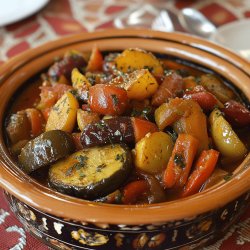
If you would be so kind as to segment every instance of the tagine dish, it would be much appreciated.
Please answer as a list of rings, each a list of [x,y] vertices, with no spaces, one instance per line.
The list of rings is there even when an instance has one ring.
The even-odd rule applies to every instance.
[[[74,50],[67,51],[63,57],[58,59],[45,71],[41,75],[41,79],[32,83],[18,94],[12,103],[11,110],[6,118],[5,129],[8,140],[9,149],[21,169],[43,184],[61,193],[97,202],[120,204],[147,204],[163,202],[189,196],[202,191],[221,181],[230,179],[232,173],[249,151],[250,135],[250,112],[239,93],[224,79],[212,72],[189,64],[181,60],[161,56],[139,48],[129,48],[119,52],[106,52],[94,47],[90,53],[84,53]]]
[[[249,184],[250,164],[250,113],[249,109],[250,91],[250,67],[248,62],[234,53],[208,41],[180,33],[169,33],[138,29],[124,29],[78,34],[53,41],[19,55],[0,67],[0,184],[11,209],[27,231],[49,246],[58,249],[86,249],[105,250],[110,249],[133,250],[191,249],[200,248],[222,237],[246,210],[250,200]]]

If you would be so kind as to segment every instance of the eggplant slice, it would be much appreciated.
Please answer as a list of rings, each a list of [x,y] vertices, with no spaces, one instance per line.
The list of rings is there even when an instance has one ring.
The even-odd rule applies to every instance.
[[[90,200],[102,197],[114,191],[122,185],[126,180],[132,169],[132,158],[130,150],[126,145],[120,144],[116,144],[114,145],[110,145],[99,147],[94,147],[81,150],[58,162],[51,166],[49,172],[49,183],[51,187],[62,193]]]
[[[61,158],[62,158],[75,151],[75,146],[72,137],[67,133],[63,131],[59,130],[52,130],[44,133],[34,139],[30,141],[23,147],[19,156],[18,155],[18,160],[21,167],[26,173],[30,173],[36,170],[41,167],[44,167],[50,165]]]

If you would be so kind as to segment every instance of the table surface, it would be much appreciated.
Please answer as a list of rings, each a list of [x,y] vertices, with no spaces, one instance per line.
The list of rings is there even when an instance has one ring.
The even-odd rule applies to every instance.
[[[124,1],[114,0],[51,0],[48,5],[39,12],[17,23],[9,25],[0,29],[0,64],[5,62],[8,59],[32,47],[35,47],[47,41],[55,39],[59,37],[75,33],[115,27],[113,20],[117,17],[126,17],[130,13],[139,8],[144,10],[144,15],[152,18],[153,13],[152,8],[156,10],[166,8],[170,10],[172,14],[177,13],[182,7],[193,7],[198,9],[218,27],[226,23],[239,19],[250,18],[250,0],[226,0],[222,1],[210,0],[203,1],[179,0],[149,0],[145,1],[129,0]],[[0,188],[0,249],[5,250],[9,249],[14,250],[20,249],[21,250],[48,250],[48,248],[37,240],[25,232],[21,224],[9,209],[7,204],[4,199],[2,190]],[[250,209],[248,209],[241,219],[239,223],[232,226],[224,238],[205,249],[209,250],[245,250],[250,249]],[[175,29],[186,32],[176,22]]]

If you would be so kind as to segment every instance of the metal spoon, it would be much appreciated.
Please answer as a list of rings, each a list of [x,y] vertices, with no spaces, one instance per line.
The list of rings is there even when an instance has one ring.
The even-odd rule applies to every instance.
[[[216,29],[215,25],[210,22],[202,13],[195,9],[189,8],[184,8],[179,12],[178,17],[181,24],[188,32],[202,37],[205,38],[209,38],[216,30]]]

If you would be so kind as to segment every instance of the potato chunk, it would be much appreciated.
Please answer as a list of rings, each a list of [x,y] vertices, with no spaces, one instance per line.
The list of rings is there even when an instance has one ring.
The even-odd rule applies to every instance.
[[[90,89],[88,88],[92,86],[91,85],[85,75],[81,74],[79,70],[76,68],[75,67],[72,71],[71,76],[72,86],[76,89]]]
[[[115,62],[118,70],[120,70],[123,72],[131,72],[138,69],[143,69],[147,68],[152,70],[152,74],[159,75],[163,74],[163,68],[158,59],[151,53],[141,49],[125,49],[120,55],[116,57]]]
[[[97,113],[81,110],[83,109],[77,109],[77,123],[80,130],[83,131],[86,126],[92,123],[98,122],[100,119],[99,115]]]
[[[129,99],[142,100],[147,98],[153,95],[156,91],[158,87],[158,84],[156,80],[152,74],[150,73],[148,69],[140,69],[142,70],[137,70],[132,73],[128,75],[128,79],[125,82],[123,86],[127,90],[127,94]]]
[[[135,166],[140,169],[148,173],[155,174],[153,173],[158,173],[164,169],[170,158],[173,148],[174,144],[170,136],[167,134],[163,132],[155,132],[151,134],[150,133],[148,134],[136,144],[135,149]]]
[[[66,92],[57,102],[53,107],[51,111],[50,112],[46,126],[46,131],[53,130],[62,130],[66,132],[72,132],[73,129],[75,125],[76,121],[77,110],[79,106],[78,102],[74,95],[69,92]]]

